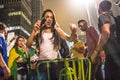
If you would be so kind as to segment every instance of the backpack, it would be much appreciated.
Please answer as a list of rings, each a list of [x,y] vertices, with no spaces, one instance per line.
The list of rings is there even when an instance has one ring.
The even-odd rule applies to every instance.
[[[120,16],[115,16],[117,17],[114,17],[116,24],[116,32],[118,43],[120,40]]]
[[[59,49],[60,55],[61,53],[62,58],[69,58],[70,56],[70,51],[68,46],[65,40],[64,40],[60,38],[60,44],[61,48]]]

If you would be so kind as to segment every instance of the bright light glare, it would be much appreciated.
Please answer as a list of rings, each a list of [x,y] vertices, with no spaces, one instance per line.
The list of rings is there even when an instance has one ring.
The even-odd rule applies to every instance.
[[[91,5],[93,1],[94,0],[67,0],[69,1],[71,6],[73,7],[77,7],[75,8],[80,7],[86,7],[86,5]]]

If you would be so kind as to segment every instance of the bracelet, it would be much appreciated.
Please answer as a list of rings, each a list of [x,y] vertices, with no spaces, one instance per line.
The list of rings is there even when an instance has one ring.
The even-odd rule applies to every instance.
[[[94,53],[98,53],[98,51],[94,50]]]
[[[98,53],[100,49],[99,48],[95,48],[95,49]]]

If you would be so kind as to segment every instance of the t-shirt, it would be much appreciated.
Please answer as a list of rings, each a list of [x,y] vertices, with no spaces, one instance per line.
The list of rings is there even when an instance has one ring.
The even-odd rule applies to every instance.
[[[4,60],[6,64],[8,64],[7,51],[6,45],[7,47],[5,40],[1,35],[0,37],[0,53],[1,53]],[[0,76],[4,75],[3,74],[3,71],[1,67],[0,68]]]
[[[106,54],[109,55],[113,56],[115,58],[119,55],[120,57],[120,46],[117,41],[116,36],[116,26],[115,21],[113,17],[114,16],[112,16],[108,13],[104,13],[106,14],[101,14],[99,17],[98,22],[98,26],[101,33],[101,28],[104,24],[109,23],[110,25],[110,35],[106,43],[103,48],[104,48]]]
[[[107,13],[100,15],[98,21],[98,26],[101,33],[101,28],[104,24],[109,23],[110,25],[110,37],[114,37],[112,36],[116,37],[116,26],[115,21],[113,17],[113,16],[108,13]]]
[[[59,54],[58,55],[58,51],[54,49],[54,44],[53,43],[54,39],[55,38],[51,39],[53,34],[51,33],[45,33],[44,31],[43,36],[43,40],[40,46],[40,49],[39,60],[50,60],[57,59]]]
[[[94,50],[96,47],[98,42],[99,36],[97,32],[94,27],[91,26],[87,28],[89,29],[86,30],[86,41],[88,48],[88,52],[87,57],[90,57],[94,51]]]

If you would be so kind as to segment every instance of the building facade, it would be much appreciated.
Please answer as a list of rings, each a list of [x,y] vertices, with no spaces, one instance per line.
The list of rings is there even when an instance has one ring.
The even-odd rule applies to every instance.
[[[8,32],[15,32],[15,35],[22,35],[27,38],[28,38],[28,35],[29,37],[31,30],[32,32],[31,23],[31,18],[32,14],[31,5],[31,0],[0,0],[0,21],[4,22],[8,27]]]
[[[32,13],[32,17],[31,19],[32,23],[32,27],[36,21],[39,20],[42,15],[43,9],[43,1],[41,0],[32,0],[31,3]]]

